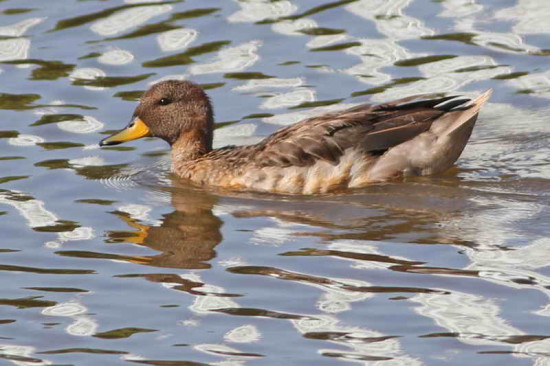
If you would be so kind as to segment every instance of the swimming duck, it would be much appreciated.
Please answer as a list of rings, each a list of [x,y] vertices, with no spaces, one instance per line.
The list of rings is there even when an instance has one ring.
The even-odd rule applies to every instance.
[[[126,128],[100,141],[101,146],[113,145],[147,136],[159,137],[171,145],[172,173],[197,185],[227,189],[298,194],[324,193],[345,188],[356,188],[410,174],[425,175],[440,173],[451,167],[461,154],[471,134],[480,109],[490,96],[491,89],[473,100],[459,99],[455,96],[431,99],[424,95],[413,96],[378,105],[362,104],[342,111],[329,113],[306,119],[277,131],[257,144],[248,146],[229,146],[218,149],[212,149],[214,122],[212,105],[205,91],[198,85],[188,81],[169,80],[156,83],[143,95],[130,123]]]

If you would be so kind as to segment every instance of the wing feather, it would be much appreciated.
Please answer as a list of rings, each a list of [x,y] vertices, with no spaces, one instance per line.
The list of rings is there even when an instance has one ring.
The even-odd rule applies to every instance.
[[[276,132],[254,147],[254,162],[261,166],[309,166],[320,160],[326,161],[332,164],[338,164],[342,155],[351,147],[357,147],[363,149],[365,153],[380,154],[392,147],[411,139],[430,128],[433,122],[450,110],[469,100],[459,100],[463,103],[448,102],[455,97],[448,97],[429,99],[424,95],[418,95],[375,106],[362,104],[340,112],[335,112],[307,119]]]

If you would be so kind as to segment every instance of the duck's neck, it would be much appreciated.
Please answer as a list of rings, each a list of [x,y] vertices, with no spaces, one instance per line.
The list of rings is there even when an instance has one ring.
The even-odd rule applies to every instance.
[[[182,162],[194,160],[207,153],[212,150],[212,132],[208,131],[208,129],[194,129],[182,132],[178,139],[171,145],[172,165]]]

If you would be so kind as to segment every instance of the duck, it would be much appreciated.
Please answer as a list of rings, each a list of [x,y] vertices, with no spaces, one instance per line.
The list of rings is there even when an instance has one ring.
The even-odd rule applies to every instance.
[[[463,151],[469,139],[481,108],[493,93],[490,89],[473,99],[451,96],[416,95],[381,104],[361,104],[336,112],[330,112],[302,120],[277,131],[256,144],[244,146],[229,146],[213,149],[214,121],[213,107],[209,97],[198,84],[185,80],[165,80],[155,84],[143,94],[127,127],[100,141],[100,146],[109,146],[145,137],[155,137],[165,140],[171,147],[171,171],[178,177],[195,185],[217,189],[306,195],[321,194],[362,187],[412,175],[422,176],[442,173],[451,168]]]

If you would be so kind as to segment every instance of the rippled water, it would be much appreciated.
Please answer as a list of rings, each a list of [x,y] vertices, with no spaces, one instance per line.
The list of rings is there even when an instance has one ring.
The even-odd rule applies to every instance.
[[[550,258],[550,127],[547,108],[550,96],[550,3],[546,0],[405,0],[281,1],[0,0],[0,227],[3,239],[0,246],[0,365],[118,365],[133,363],[156,365],[334,365],[349,362],[368,365],[550,365],[550,283],[548,265]],[[455,168],[443,175],[372,186],[343,195],[298,197],[210,193],[171,179],[166,145],[153,139],[100,150],[96,143],[106,134],[126,124],[141,92],[154,82],[166,78],[190,78],[207,88],[214,102],[218,124],[216,145],[250,143],[304,116],[366,100],[377,102],[423,92],[476,94],[490,87],[496,90],[491,102],[483,111],[472,139]]]

